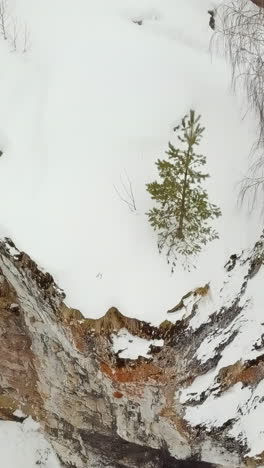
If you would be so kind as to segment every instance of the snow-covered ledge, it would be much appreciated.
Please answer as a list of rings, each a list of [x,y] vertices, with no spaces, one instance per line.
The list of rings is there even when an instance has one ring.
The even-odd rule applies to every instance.
[[[102,319],[85,319],[79,310],[68,308],[64,302],[65,296],[55,283],[51,275],[42,271],[25,253],[19,251],[9,238],[0,243],[0,419],[15,421],[30,417],[39,423],[65,468],[99,467],[184,467],[222,466],[226,467],[259,466],[264,462],[264,400],[264,323],[263,312],[264,256],[263,237],[252,249],[231,257],[224,268],[224,281],[209,282],[206,286],[188,292],[174,309],[175,313],[167,316],[175,321],[166,320],[158,327],[124,316],[113,306]]]

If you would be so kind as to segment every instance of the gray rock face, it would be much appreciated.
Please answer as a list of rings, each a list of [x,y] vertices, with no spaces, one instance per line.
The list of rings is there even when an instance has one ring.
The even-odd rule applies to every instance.
[[[261,338],[264,330],[260,330],[259,337],[255,342],[255,357],[247,361],[245,356],[222,368],[221,360],[232,343],[237,342],[242,326],[237,321],[247,306],[241,302],[250,283],[262,268],[261,243],[245,256],[233,256],[225,267],[225,274],[231,278],[232,272],[243,268],[242,282],[238,281],[225,305],[215,309],[212,303],[210,313],[201,318],[203,302],[209,291],[202,288],[192,291],[177,309],[177,313],[184,309],[184,316],[174,324],[166,320],[158,329],[138,320],[125,317],[114,307],[99,320],[85,319],[78,310],[68,308],[64,303],[64,293],[58,288],[50,274],[42,272],[26,254],[17,250],[12,242],[8,239],[0,243],[0,418],[15,420],[14,411],[19,409],[39,422],[64,466],[68,468],[137,468],[142,465],[147,468],[235,466],[260,466],[262,454],[258,452],[258,457],[248,456],[249,447],[246,439],[230,432],[238,422],[240,415],[229,417],[228,410],[223,422],[209,425],[204,407],[212,396],[220,400],[230,388],[239,382],[253,392],[264,376],[264,356]],[[146,340],[164,339],[163,347],[153,347],[150,355],[133,360],[122,358],[122,351],[115,353],[113,349],[113,338],[121,329]],[[215,372],[215,376],[209,386],[195,387],[196,382]],[[201,348],[209,342],[208,354],[203,358]]]

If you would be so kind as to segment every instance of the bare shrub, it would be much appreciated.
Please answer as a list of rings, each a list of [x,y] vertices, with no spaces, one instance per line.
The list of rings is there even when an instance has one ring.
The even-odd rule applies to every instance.
[[[0,0],[0,36],[9,43],[10,47],[13,52],[19,52],[26,53],[29,49],[29,38],[30,40],[29,30],[27,24],[22,25],[18,21],[16,17],[11,14],[11,12],[8,0]]]
[[[9,21],[10,17],[9,11],[8,4],[7,0],[1,0],[0,3],[0,32],[4,39],[5,40],[9,39],[8,38]]]
[[[264,9],[257,5],[264,0],[231,0],[230,2],[224,3],[218,7],[216,26],[211,45],[224,50],[224,53],[231,65],[232,75],[232,84],[235,92],[241,85],[245,91],[247,99],[248,105],[246,112],[253,111],[257,118],[257,137],[252,149],[252,153],[256,157],[249,170],[249,175],[245,177],[241,183],[240,201],[243,203],[248,196],[249,203],[252,209],[254,206],[259,194],[264,191]]]

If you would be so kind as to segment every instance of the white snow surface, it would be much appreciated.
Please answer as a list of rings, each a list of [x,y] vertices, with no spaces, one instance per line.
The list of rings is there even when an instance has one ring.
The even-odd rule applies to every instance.
[[[60,465],[50,446],[38,430],[38,425],[29,417],[23,424],[12,422],[0,422],[0,439],[1,461],[1,467],[6,468],[34,468],[37,466],[44,468],[60,468]]]
[[[237,208],[237,184],[249,164],[248,155],[254,140],[254,121],[247,118],[242,121],[242,98],[235,98],[230,89],[230,72],[224,59],[208,51],[211,35],[207,11],[218,2],[207,0],[181,2],[172,0],[79,0],[9,0],[10,8],[20,24],[26,23],[30,32],[29,50],[26,54],[12,53],[6,41],[0,41],[1,70],[0,75],[0,148],[5,152],[0,159],[0,195],[2,200],[0,234],[10,236],[21,250],[25,251],[54,276],[67,295],[68,304],[81,309],[85,316],[99,317],[111,306],[117,306],[123,313],[157,323],[164,320],[166,310],[172,307],[185,291],[208,281],[229,255],[243,247],[259,232],[254,218],[249,222],[248,215]],[[206,130],[200,150],[207,156],[207,168],[211,176],[207,186],[211,200],[221,207],[224,216],[215,223],[221,238],[208,246],[200,257],[196,269],[190,274],[178,268],[172,276],[164,255],[158,255],[156,234],[149,225],[145,213],[153,205],[144,185],[158,177],[154,161],[163,157],[169,140],[176,143],[173,127],[191,107],[200,113]],[[120,176],[124,181],[127,173],[133,186],[137,210],[133,214],[117,195],[113,185],[122,193]],[[142,27],[132,21],[138,19],[143,19]]]
[[[127,329],[124,328],[119,330],[117,334],[112,334],[111,336],[113,344],[113,349],[115,353],[119,352],[119,357],[124,358],[132,359],[132,360],[136,359],[140,356],[150,358],[151,356],[149,353],[151,345],[161,347],[163,346],[164,342],[162,339],[148,340],[133,335],[129,333]]]
[[[156,324],[167,318],[165,311],[175,305],[185,292],[212,281],[212,296],[204,300],[203,308],[191,324],[194,329],[209,316],[219,303],[218,288],[224,278],[221,269],[228,256],[255,241],[260,231],[257,218],[237,208],[237,184],[249,165],[248,155],[255,137],[255,121],[249,114],[242,120],[243,98],[232,94],[230,88],[230,71],[224,58],[209,53],[210,33],[207,10],[216,6],[221,0],[190,0],[183,2],[172,0],[26,0],[9,0],[10,11],[21,26],[26,22],[30,35],[27,53],[12,52],[8,43],[0,38],[0,148],[3,152],[0,162],[0,186],[1,208],[0,235],[9,237],[49,272],[66,292],[68,304],[81,310],[85,316],[99,317],[111,306],[117,306],[123,314],[134,316]],[[223,216],[215,223],[221,239],[207,246],[199,259],[196,270],[188,273],[179,268],[172,275],[163,255],[158,254],[155,234],[149,225],[145,214],[152,205],[144,185],[157,177],[155,160],[163,157],[169,140],[176,143],[173,128],[191,107],[201,114],[206,130],[200,149],[207,157],[207,168],[211,176],[207,186],[211,200],[222,208]],[[0,446],[5,455],[5,468],[33,468],[35,454],[27,452],[28,436],[21,427],[13,423],[1,423]],[[261,310],[261,290],[255,295],[260,279],[252,282],[255,303],[248,306],[253,320],[248,320],[241,341],[234,341],[231,355],[221,357],[226,365],[242,352],[253,355],[247,335],[256,336]],[[114,186],[121,192],[126,173],[132,182],[137,210],[133,214],[117,195]],[[209,337],[205,347],[197,351],[200,360],[213,351],[218,339]],[[200,381],[199,388],[215,380],[213,373]],[[11,450],[16,439],[25,452]],[[238,284],[244,272],[237,272],[238,278],[229,279]],[[220,300],[231,301],[233,288],[230,294]],[[245,425],[253,427],[253,420],[245,420]],[[238,385],[234,391],[247,395]],[[52,460],[45,467],[56,468]],[[143,20],[141,27],[132,21]],[[258,452],[257,441],[252,451]]]

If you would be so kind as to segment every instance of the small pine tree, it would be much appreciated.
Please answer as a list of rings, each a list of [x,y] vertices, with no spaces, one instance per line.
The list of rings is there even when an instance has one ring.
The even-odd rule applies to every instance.
[[[202,183],[210,174],[202,173],[200,167],[206,165],[206,157],[195,153],[195,147],[200,143],[204,129],[200,124],[201,115],[197,116],[192,109],[188,115],[184,116],[181,122],[174,130],[179,132],[178,138],[183,148],[176,148],[169,142],[168,160],[158,160],[156,163],[162,183],[158,183],[157,181],[147,184],[147,190],[150,194],[152,199],[156,201],[157,207],[152,208],[147,214],[151,226],[158,231],[158,246],[160,253],[165,247],[168,263],[172,263],[172,272],[176,264],[176,260],[180,257],[186,268],[190,266],[189,258],[197,255],[206,243],[218,238],[218,234],[208,223],[209,219],[218,218],[221,214],[220,208],[209,202],[207,193],[202,187]]]

